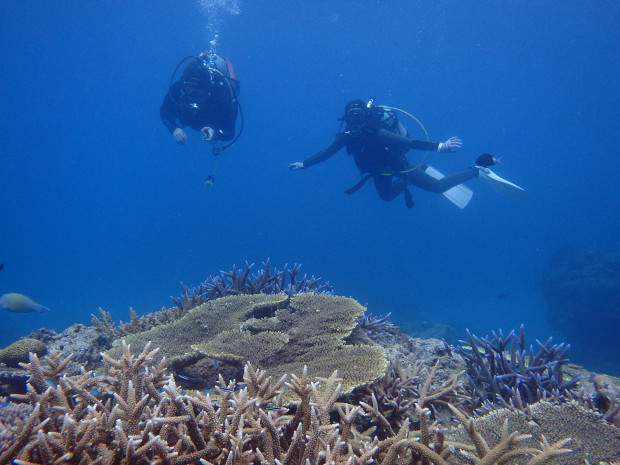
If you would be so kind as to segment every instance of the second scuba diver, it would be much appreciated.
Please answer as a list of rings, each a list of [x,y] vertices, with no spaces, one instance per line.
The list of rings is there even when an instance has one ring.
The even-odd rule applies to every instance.
[[[481,155],[474,166],[445,176],[439,175],[437,171],[422,163],[415,165],[406,157],[406,153],[411,149],[444,153],[457,151],[462,145],[460,138],[452,137],[444,142],[429,142],[412,139],[392,108],[374,105],[373,98],[367,103],[360,99],[356,99],[347,103],[341,122],[345,124],[344,130],[340,131],[330,145],[302,162],[295,162],[289,165],[289,170],[297,170],[304,169],[327,160],[344,147],[353,158],[362,175],[362,179],[354,186],[345,192],[350,194],[358,190],[372,177],[377,192],[384,201],[391,201],[404,191],[405,202],[408,209],[413,207],[413,198],[407,187],[413,185],[434,193],[443,193],[468,180],[479,177],[492,182],[504,182],[522,191],[519,187],[496,176],[487,168],[497,162],[496,158],[488,154]],[[467,205],[467,199],[461,207]]]

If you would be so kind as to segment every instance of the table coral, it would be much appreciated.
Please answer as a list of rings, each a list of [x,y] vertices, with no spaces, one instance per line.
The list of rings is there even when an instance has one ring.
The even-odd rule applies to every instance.
[[[301,265],[296,264],[290,269],[286,264],[282,271],[271,267],[269,259],[263,263],[263,268],[255,273],[250,273],[255,264],[246,263],[244,269],[233,266],[232,270],[227,272],[221,270],[220,275],[210,277],[199,285],[193,288],[181,283],[183,293],[177,298],[171,297],[176,307],[161,310],[140,316],[130,307],[130,321],[126,323],[121,322],[117,325],[112,320],[111,314],[99,307],[99,317],[92,315],[93,326],[103,335],[111,340],[121,338],[127,335],[145,331],[161,324],[169,323],[184,316],[186,312],[211,300],[232,295],[247,294],[285,294],[289,296],[300,293],[311,292],[326,294],[333,294],[333,289],[329,282],[322,282],[321,278],[299,274]]]
[[[206,357],[241,368],[248,360],[272,376],[299,371],[306,365],[318,376],[327,376],[336,369],[343,379],[343,390],[348,391],[359,385],[371,382],[385,373],[387,362],[384,351],[380,346],[360,345],[347,345],[345,340],[357,325],[357,320],[366,309],[353,299],[325,294],[303,293],[291,296],[282,294],[272,295],[257,294],[230,296],[212,300],[190,310],[180,319],[125,338],[133,347],[141,347],[149,341],[161,348],[161,354],[166,356],[169,366],[176,368],[194,363],[201,358]],[[113,347],[108,353],[112,357],[120,355],[120,341],[116,340]]]

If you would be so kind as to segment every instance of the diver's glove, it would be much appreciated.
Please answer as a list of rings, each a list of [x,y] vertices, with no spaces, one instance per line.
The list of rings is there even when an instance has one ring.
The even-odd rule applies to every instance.
[[[173,135],[172,133],[174,139],[177,143],[182,145],[186,143],[188,138],[186,133],[185,132],[182,128],[177,128],[173,131]]]
[[[288,166],[288,169],[292,171],[301,169],[305,168],[304,163],[302,162],[294,162]]]
[[[462,146],[462,141],[457,137],[450,137],[447,141],[439,143],[438,147],[437,152],[442,153],[447,153],[454,152]]]

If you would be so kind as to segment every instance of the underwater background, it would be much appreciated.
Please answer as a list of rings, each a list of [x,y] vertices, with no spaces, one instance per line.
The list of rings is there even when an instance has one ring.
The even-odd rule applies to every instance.
[[[4,2],[0,7],[0,129],[2,141],[0,200],[0,293],[21,292],[52,309],[48,314],[1,312],[0,347],[41,327],[61,330],[74,323],[88,324],[101,306],[116,320],[129,320],[129,306],[140,315],[173,305],[170,297],[181,294],[180,282],[194,286],[222,270],[255,262],[256,272],[268,257],[273,267],[302,263],[301,271],[329,281],[337,294],[355,298],[377,316],[391,312],[392,321],[407,328],[423,320],[449,325],[456,339],[463,339],[465,327],[480,335],[525,324],[529,338],[566,340],[547,317],[547,302],[535,282],[552,255],[564,245],[618,254],[620,190],[618,153],[620,58],[620,3],[609,1],[347,1],[175,1],[37,2]],[[342,192],[359,180],[359,172],[344,150],[326,162],[303,171],[288,172],[287,164],[305,159],[332,142],[345,104],[353,98],[369,99],[408,110],[422,122],[433,142],[459,136],[464,147],[455,154],[430,154],[428,163],[446,173],[469,166],[484,151],[503,157],[495,172],[527,189],[530,201],[522,204],[500,195],[479,179],[467,182],[475,196],[463,211],[441,196],[411,188],[416,207],[406,210],[402,196],[388,204],[380,199],[371,183],[350,197]],[[202,181],[214,168],[215,158],[196,132],[188,130],[189,144],[177,146],[159,118],[159,108],[175,66],[183,58],[212,48],[231,59],[240,82],[245,128],[239,141],[222,155],[213,189],[206,189]],[[425,137],[415,120],[400,118],[415,139]],[[411,151],[408,158],[419,162],[424,153]],[[606,371],[620,373],[620,359]],[[595,367],[596,359],[573,361]]]

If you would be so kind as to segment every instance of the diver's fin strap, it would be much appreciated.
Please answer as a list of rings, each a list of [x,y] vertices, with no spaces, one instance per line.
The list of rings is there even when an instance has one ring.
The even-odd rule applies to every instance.
[[[356,192],[364,186],[367,181],[372,177],[368,174],[363,177],[360,181],[350,188],[344,191],[347,195],[350,195]]]

